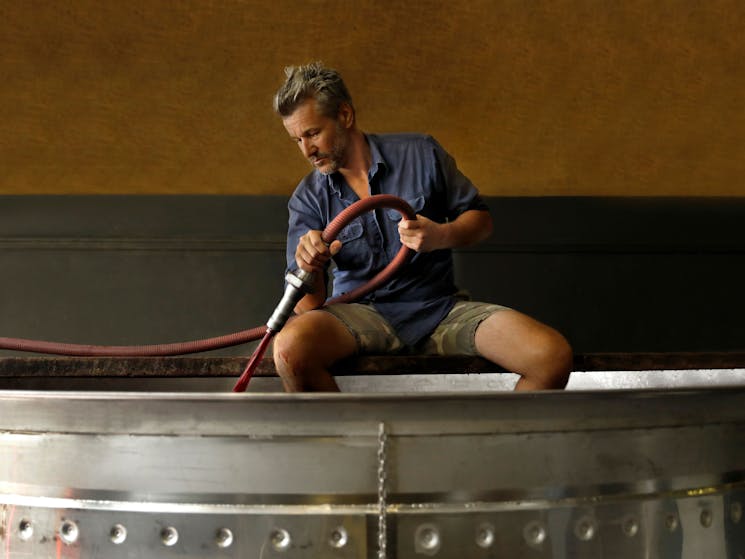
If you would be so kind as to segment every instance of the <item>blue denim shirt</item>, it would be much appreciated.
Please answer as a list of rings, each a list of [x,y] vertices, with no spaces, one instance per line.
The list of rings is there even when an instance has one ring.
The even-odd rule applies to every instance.
[[[371,164],[368,175],[371,194],[391,194],[406,200],[418,214],[440,223],[453,220],[466,210],[488,210],[471,181],[458,170],[454,160],[431,136],[415,134],[397,134],[375,135],[365,135],[371,150]],[[388,320],[404,343],[412,347],[431,333],[454,305],[457,288],[455,284],[451,249],[416,254],[390,282],[367,296],[360,302],[372,304]],[[402,214],[392,208],[367,213],[350,222],[337,237],[342,243],[342,249],[334,258],[333,287],[332,296],[341,295],[367,282],[394,258],[401,246],[397,226]],[[322,230],[343,210],[359,199],[339,173],[324,175],[315,170],[302,180],[289,201],[289,222],[286,257],[289,269],[296,269],[295,253],[299,238],[309,230]]]

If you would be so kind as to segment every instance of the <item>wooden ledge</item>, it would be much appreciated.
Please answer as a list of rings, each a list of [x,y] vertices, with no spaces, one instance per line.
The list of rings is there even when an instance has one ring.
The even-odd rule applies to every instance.
[[[84,377],[117,378],[179,378],[238,377],[247,365],[248,357],[92,357],[35,357],[0,357],[0,378]],[[745,352],[710,352],[704,353],[681,352],[677,353],[596,353],[575,355],[573,371],[635,371],[745,368]],[[499,373],[506,370],[479,357],[467,356],[442,357],[436,356],[401,356],[382,355],[357,357],[338,363],[332,371],[337,376],[438,374]],[[274,377],[276,373],[271,357],[265,357],[255,373],[256,377]]]

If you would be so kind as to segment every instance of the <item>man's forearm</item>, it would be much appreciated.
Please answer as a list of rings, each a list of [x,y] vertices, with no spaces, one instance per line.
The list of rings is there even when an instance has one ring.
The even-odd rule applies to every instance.
[[[489,211],[475,210],[468,210],[456,218],[454,221],[443,224],[443,240],[444,248],[456,248],[471,245],[479,242],[489,237],[492,231],[492,219]]]
[[[295,313],[300,314],[318,308],[324,304],[327,297],[326,282],[326,274],[322,272],[315,272],[313,291],[305,295],[298,303],[295,308]]]

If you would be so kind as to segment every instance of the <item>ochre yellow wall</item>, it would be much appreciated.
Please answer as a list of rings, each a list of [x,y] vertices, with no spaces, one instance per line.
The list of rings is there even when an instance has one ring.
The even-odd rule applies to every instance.
[[[745,195],[745,3],[738,0],[510,1],[458,0],[358,1],[97,0],[0,2],[0,194],[131,193],[289,194],[307,167],[271,109],[271,97],[283,78],[282,66],[319,59],[341,70],[355,99],[361,128],[371,131],[426,131],[435,135],[486,195]]]

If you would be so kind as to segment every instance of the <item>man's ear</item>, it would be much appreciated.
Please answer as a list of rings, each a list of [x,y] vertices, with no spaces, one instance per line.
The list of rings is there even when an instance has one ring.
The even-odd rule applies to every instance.
[[[354,110],[349,103],[344,102],[339,105],[339,120],[341,125],[348,129],[353,127],[355,122],[355,115]]]

